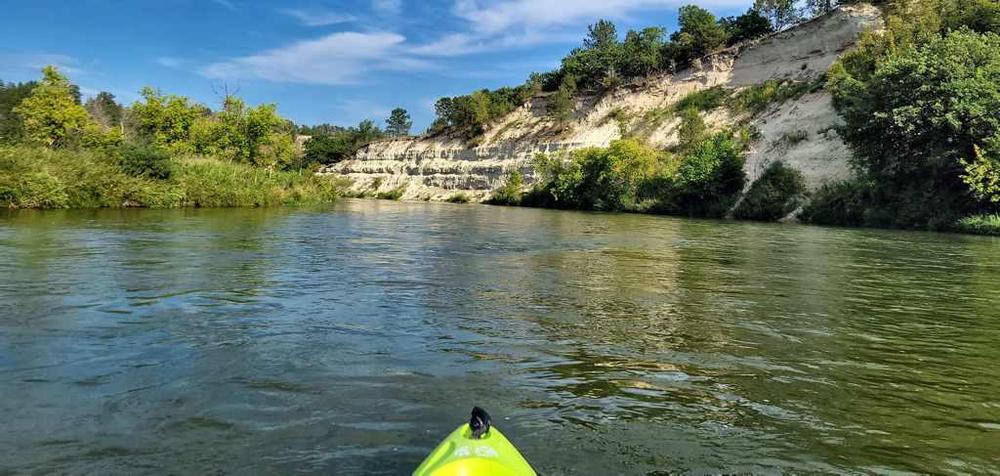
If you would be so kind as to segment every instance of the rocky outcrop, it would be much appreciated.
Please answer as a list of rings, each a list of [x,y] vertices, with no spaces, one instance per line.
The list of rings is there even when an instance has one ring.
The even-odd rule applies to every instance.
[[[591,146],[606,146],[624,133],[641,136],[656,146],[667,147],[676,143],[678,120],[669,111],[676,102],[692,92],[716,86],[737,90],[777,79],[812,80],[824,73],[841,53],[852,46],[862,31],[880,26],[880,12],[869,4],[842,8],[794,28],[704,58],[687,70],[644,79],[600,96],[578,97],[573,120],[567,125],[555,125],[545,114],[546,96],[537,97],[490,127],[473,145],[458,138],[446,136],[394,139],[373,143],[359,151],[356,157],[320,171],[352,178],[356,190],[381,191],[404,189],[403,199],[445,199],[459,192],[476,199],[484,199],[513,170],[523,171],[529,183],[533,178],[531,162],[536,154],[561,152]],[[719,127],[738,121],[748,121],[761,133],[747,156],[746,171],[753,180],[773,161],[781,160],[801,171],[811,187],[848,176],[848,149],[835,132],[839,119],[832,106],[829,95],[821,91],[774,106],[755,117],[735,117],[723,107],[705,116],[707,123]]]

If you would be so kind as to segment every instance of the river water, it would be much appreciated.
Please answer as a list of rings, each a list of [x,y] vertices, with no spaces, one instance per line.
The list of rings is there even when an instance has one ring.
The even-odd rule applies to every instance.
[[[548,475],[751,472],[1000,473],[1000,239],[968,236],[709,221],[617,214],[596,214],[482,206],[347,200],[327,209],[28,211],[0,214],[0,473],[257,473],[406,474],[477,405],[483,406],[538,470]]]

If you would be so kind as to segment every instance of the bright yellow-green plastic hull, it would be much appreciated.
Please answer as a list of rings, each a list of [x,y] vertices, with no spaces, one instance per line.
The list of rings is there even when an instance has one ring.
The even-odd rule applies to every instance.
[[[472,431],[468,424],[463,424],[449,435],[423,462],[414,472],[413,476],[536,476],[535,472],[515,447],[495,426],[479,439],[472,439]]]

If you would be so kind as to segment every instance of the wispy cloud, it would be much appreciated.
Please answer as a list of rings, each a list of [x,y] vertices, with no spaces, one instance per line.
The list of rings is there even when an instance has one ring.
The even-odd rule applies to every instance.
[[[456,33],[447,35],[429,43],[415,46],[410,49],[414,54],[425,56],[457,56],[513,48],[517,48],[546,43],[577,41],[580,37],[579,32],[550,32],[530,31],[505,34],[497,36],[481,35],[473,33]]]
[[[357,83],[370,72],[390,70],[410,70],[427,68],[431,64],[407,53],[403,47],[407,39],[399,34],[384,32],[379,33],[339,32],[314,40],[303,41],[280,48],[209,65],[199,72],[206,77],[217,79],[256,78],[275,81],[337,85]]]
[[[79,66],[79,61],[75,58],[69,55],[49,53],[14,53],[10,54],[0,54],[0,71],[38,72],[46,66],[51,65],[58,67],[64,73],[73,75],[83,73],[83,71]]]
[[[581,38],[580,26],[600,18],[621,19],[650,9],[678,7],[690,0],[575,0],[570,9],[564,0],[454,0],[451,13],[462,22],[457,29],[423,43],[411,43],[401,34],[390,32],[341,32],[211,64],[199,70],[203,76],[216,79],[262,79],[272,81],[338,85],[359,83],[363,78],[379,71],[408,71],[428,69],[433,65],[429,58],[459,56],[491,51],[528,47],[543,44],[576,42]],[[294,17],[306,25],[318,26],[357,20],[349,15],[319,10],[285,9],[282,13]],[[400,0],[372,0],[372,9],[386,13],[399,12],[402,7]],[[751,0],[706,0],[701,2],[711,7],[746,6]],[[167,67],[171,62],[159,63]]]
[[[688,0],[575,0],[569,9],[565,0],[511,0],[488,2],[477,0],[456,0],[453,11],[457,16],[466,20],[471,24],[472,31],[481,34],[499,34],[515,28],[530,30],[555,26],[575,25],[583,21],[605,18],[623,18],[638,10],[647,9],[676,7],[689,2]],[[743,6],[751,3],[746,0],[707,0],[699,2],[704,7]]]
[[[412,48],[416,54],[439,56],[456,56],[494,50],[521,47],[548,43],[577,41],[581,36],[578,26],[601,18],[616,19],[627,18],[643,10],[662,8],[673,8],[689,2],[689,0],[575,0],[570,8],[564,0],[504,0],[500,1],[468,0],[455,0],[451,12],[466,23],[466,30],[447,34],[438,40]],[[748,0],[708,0],[700,2],[707,7],[745,6],[752,2]]]
[[[355,16],[322,10],[288,9],[283,9],[278,12],[292,17],[300,21],[304,26],[313,27],[326,26],[341,23],[350,22],[356,20]]]
[[[402,0],[372,0],[372,6],[373,10],[380,14],[397,15],[402,12]]]
[[[233,11],[238,11],[239,9],[234,3],[229,0],[211,0],[216,4]]]

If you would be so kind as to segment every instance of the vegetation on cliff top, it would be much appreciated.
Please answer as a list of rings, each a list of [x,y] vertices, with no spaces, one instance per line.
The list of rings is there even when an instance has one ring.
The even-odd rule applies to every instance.
[[[718,19],[708,11],[692,4],[679,8],[679,29],[667,37],[665,28],[653,27],[630,31],[620,40],[615,24],[603,19],[590,27],[581,47],[575,49],[562,59],[560,68],[546,73],[533,73],[523,85],[492,90],[483,89],[468,95],[440,98],[435,105],[437,117],[428,132],[434,134],[448,131],[470,138],[481,134],[489,124],[506,115],[536,95],[547,94],[548,113],[555,122],[564,122],[570,119],[575,108],[575,96],[581,93],[594,94],[609,90],[625,82],[660,72],[672,72],[688,66],[699,57],[733,44],[762,36],[774,31],[770,22],[754,7],[741,16]]]

